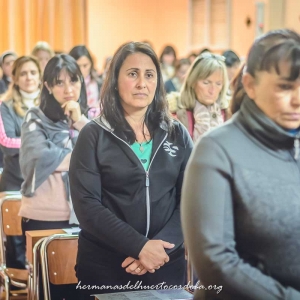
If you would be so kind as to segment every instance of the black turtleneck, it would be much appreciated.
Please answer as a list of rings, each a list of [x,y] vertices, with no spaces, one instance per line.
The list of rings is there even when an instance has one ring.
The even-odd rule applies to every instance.
[[[297,152],[294,148],[295,136],[278,126],[263,113],[252,100],[246,98],[240,109],[229,122],[205,135],[195,147],[186,170],[182,198],[182,209],[183,227],[187,246],[201,283],[206,286],[212,285],[223,286],[222,292],[217,295],[214,290],[200,290],[196,292],[195,299],[266,300],[291,299],[300,300],[300,161],[295,158]]]

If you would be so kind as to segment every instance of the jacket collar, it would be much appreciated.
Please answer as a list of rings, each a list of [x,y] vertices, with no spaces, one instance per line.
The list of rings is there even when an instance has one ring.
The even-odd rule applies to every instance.
[[[98,117],[93,119],[93,121],[102,127],[106,130],[110,132],[114,132],[114,129],[105,118],[104,116],[100,116]],[[167,125],[165,121],[164,121],[160,123],[160,128],[167,132],[168,130],[168,129]]]
[[[132,156],[132,151],[131,149],[125,146],[124,148],[124,144],[127,143],[122,136],[122,135],[115,133],[114,130],[103,116],[101,116],[94,119],[92,120],[100,126],[105,130],[112,133],[112,134],[116,136],[120,139],[124,141],[119,143],[119,144],[127,154],[129,158],[130,157],[133,157],[134,160],[136,160],[136,155]],[[154,133],[153,139],[152,150],[151,161],[153,157],[157,150],[167,138],[167,126],[163,121],[160,125],[160,129],[159,127]]]
[[[299,142],[300,134],[295,135],[285,130],[265,115],[260,108],[256,105],[254,101],[247,96],[244,97],[240,110],[235,117],[238,120],[238,124],[241,124],[251,136],[258,140],[264,145],[269,148],[279,153],[282,150],[292,150],[294,145],[295,155],[295,159],[298,159],[299,151]]]

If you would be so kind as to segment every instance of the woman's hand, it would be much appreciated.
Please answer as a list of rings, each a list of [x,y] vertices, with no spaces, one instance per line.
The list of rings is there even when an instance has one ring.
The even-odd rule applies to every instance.
[[[169,261],[169,256],[166,254],[165,249],[172,249],[175,245],[165,241],[161,240],[149,240],[144,246],[141,251],[139,255],[139,260],[140,262],[149,272],[154,273],[156,269],[158,269],[162,266]]]
[[[64,114],[71,118],[71,119],[74,123],[78,121],[80,119],[81,115],[81,111],[80,106],[78,102],[71,100],[73,101],[68,101],[66,102],[61,106],[64,110]]]
[[[146,272],[147,274],[147,269],[141,264],[139,260],[135,260],[135,259],[131,257],[127,257],[123,262],[121,266],[124,268],[127,273],[130,273],[134,275],[144,275]]]

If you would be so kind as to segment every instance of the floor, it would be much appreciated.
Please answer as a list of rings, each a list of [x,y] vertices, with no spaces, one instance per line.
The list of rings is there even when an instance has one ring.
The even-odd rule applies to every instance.
[[[27,300],[27,296],[14,296],[16,297],[12,297],[11,300]],[[0,300],[5,300],[5,294],[3,291],[0,295]]]

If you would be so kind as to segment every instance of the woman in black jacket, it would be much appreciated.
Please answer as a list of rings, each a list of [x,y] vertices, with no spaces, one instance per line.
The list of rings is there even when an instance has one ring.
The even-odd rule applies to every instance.
[[[134,285],[138,281],[142,281],[141,286],[153,285],[161,283],[179,285],[184,283],[185,262],[180,219],[180,204],[181,188],[184,170],[192,148],[192,142],[186,129],[179,123],[171,119],[168,114],[159,62],[153,50],[146,44],[133,42],[121,46],[113,57],[107,79],[104,84],[101,99],[103,108],[101,115],[82,130],[72,155],[70,167],[70,178],[71,192],[75,211],[82,229],[80,233],[76,271],[83,299],[93,293],[113,292],[113,289],[82,290],[80,286],[87,285],[108,286],[125,285],[129,282]]]

